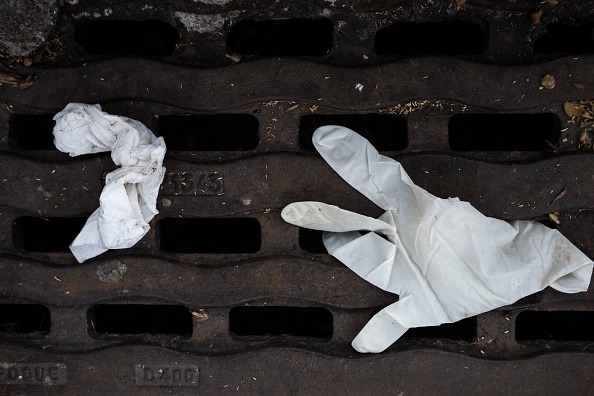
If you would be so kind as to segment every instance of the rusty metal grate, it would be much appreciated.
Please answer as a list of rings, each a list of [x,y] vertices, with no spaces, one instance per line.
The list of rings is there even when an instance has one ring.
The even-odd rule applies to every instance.
[[[325,252],[319,232],[292,227],[281,220],[280,209],[297,200],[319,200],[374,217],[382,212],[339,178],[312,148],[310,137],[317,126],[336,122],[359,131],[387,155],[399,158],[415,182],[438,196],[458,196],[488,215],[506,219],[535,219],[558,229],[589,256],[594,258],[594,201],[592,131],[587,116],[569,118],[564,104],[571,101],[586,109],[594,97],[593,12],[590,1],[345,1],[281,3],[222,1],[123,2],[103,0],[92,2],[64,2],[46,50],[29,68],[14,62],[13,71],[35,75],[32,85],[23,89],[0,85],[0,156],[3,168],[0,202],[0,390],[7,394],[145,394],[159,392],[182,394],[233,392],[255,394],[457,394],[587,394],[592,392],[594,292],[571,295],[548,289],[503,308],[453,324],[412,330],[382,355],[359,355],[349,343],[374,312],[397,298],[366,283]],[[79,266],[66,247],[97,204],[105,173],[116,168],[106,153],[73,159],[53,148],[51,117],[69,102],[100,103],[106,111],[140,120],[168,142],[167,172],[149,234],[133,248],[107,253]],[[543,88],[540,79],[549,74],[555,77],[554,89]]]

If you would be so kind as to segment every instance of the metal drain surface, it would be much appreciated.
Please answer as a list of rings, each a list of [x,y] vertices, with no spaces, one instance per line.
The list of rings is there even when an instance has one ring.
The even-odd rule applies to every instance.
[[[342,0],[288,5],[258,1],[99,2],[64,2],[49,40],[29,62],[22,58],[3,58],[10,73],[33,76],[27,86],[0,85],[0,159],[2,166],[0,208],[0,393],[5,394],[255,394],[590,394],[594,388],[594,292],[564,294],[548,289],[505,307],[452,324],[411,330],[382,355],[358,355],[349,343],[374,313],[398,298],[363,281],[326,252],[319,232],[292,227],[280,218],[282,207],[297,200],[319,200],[374,217],[382,212],[337,176],[311,146],[312,132],[321,125],[340,124],[360,132],[384,154],[399,160],[417,184],[440,197],[461,197],[487,215],[503,219],[534,219],[560,231],[590,257],[594,257],[594,156],[592,150],[594,107],[594,12],[588,1],[383,1],[371,2]],[[71,158],[53,148],[52,117],[69,102],[100,103],[105,111],[138,119],[167,142],[166,175],[150,231],[134,248],[106,253],[79,265],[67,247],[98,203],[105,174],[116,168],[108,154]],[[554,76],[554,88],[541,82],[546,75]]]

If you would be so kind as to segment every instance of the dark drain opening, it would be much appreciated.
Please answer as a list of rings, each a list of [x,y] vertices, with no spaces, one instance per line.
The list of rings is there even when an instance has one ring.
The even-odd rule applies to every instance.
[[[83,48],[86,53],[105,55],[113,54],[125,56],[131,55],[136,56],[167,56],[173,53],[179,40],[179,33],[173,26],[158,20],[135,21],[123,20],[93,20],[82,23],[76,30],[75,39]]]
[[[310,253],[319,254],[328,254],[327,250],[323,243],[322,236],[324,231],[315,230],[304,228],[299,228],[299,246],[303,249]]]
[[[559,139],[561,126],[558,116],[551,114],[458,114],[450,118],[449,125],[449,146],[456,151],[539,151],[550,148],[547,141],[554,144]]]
[[[407,127],[406,120],[402,117],[398,115],[384,114],[356,114],[354,115],[307,115],[300,118],[299,132],[298,133],[300,146],[304,149],[310,151],[315,151],[312,141],[313,134],[317,128],[326,125],[338,125],[346,127],[355,131],[370,141],[378,151],[397,151],[405,149],[408,144]]]
[[[95,335],[123,335],[146,334],[160,334],[179,335],[189,339],[193,329],[192,316],[187,307],[176,305],[151,305],[129,304],[109,304],[104,305],[97,305],[91,308],[88,314],[90,322],[90,327]]]
[[[332,48],[333,35],[332,37],[333,25],[329,19],[287,19],[285,20],[271,20],[263,21],[245,20],[237,23],[230,29],[227,40],[227,51],[231,53],[246,54],[265,56],[323,56]]]
[[[475,316],[452,323],[447,323],[437,326],[432,326],[413,328],[409,329],[401,338],[425,338],[446,339],[456,341],[466,341],[471,342],[475,340],[476,336],[476,328],[477,324]],[[381,308],[372,312],[371,317],[378,313],[381,309]]]
[[[86,222],[87,218],[51,218],[29,217],[21,217],[14,220],[13,225],[13,241],[16,248],[31,252],[69,252],[69,246],[81,230]]]
[[[30,150],[56,150],[53,141],[53,130],[55,123],[53,114],[32,115],[26,114],[13,114],[9,121],[9,138],[13,146],[21,149]]]
[[[542,224],[551,229],[556,229],[558,225],[551,220],[538,220],[538,222]]]
[[[0,334],[7,335],[14,333],[20,334],[35,333],[39,335],[48,335],[51,326],[50,317],[50,313],[49,309],[41,305],[35,304],[0,304]]]
[[[182,253],[254,253],[260,251],[261,241],[261,226],[257,219],[250,218],[166,218],[159,221],[160,249],[165,252]]]
[[[534,46],[534,51],[539,54],[551,54],[560,53],[577,54],[594,53],[594,23],[585,24],[574,26],[559,22],[550,24],[546,28],[547,32],[535,41]]]
[[[448,323],[437,326],[433,326],[414,328],[409,329],[403,336],[403,338],[423,338],[446,339],[456,341],[464,341],[471,342],[475,340],[476,336],[476,318],[467,318],[454,323]]]
[[[255,149],[259,143],[258,129],[259,123],[256,117],[250,114],[221,114],[219,115],[178,115],[162,116],[158,118],[158,134],[163,137],[169,150],[190,151],[242,151]]]
[[[263,307],[253,307],[246,306],[242,307],[235,307],[230,310],[229,317],[230,331],[238,336],[271,336],[287,335],[299,337],[306,337],[330,339],[333,333],[333,317],[331,312],[325,308],[317,307],[291,307],[285,306]]]
[[[486,28],[474,23],[458,20],[453,21],[416,23],[412,22],[399,22],[381,29],[376,33],[375,42],[375,52],[379,55],[423,55],[436,54],[459,55],[479,55],[487,49],[488,37]]]
[[[545,340],[568,341],[594,341],[594,312],[584,311],[524,311],[519,314],[516,320],[516,325],[515,332],[517,340]]]

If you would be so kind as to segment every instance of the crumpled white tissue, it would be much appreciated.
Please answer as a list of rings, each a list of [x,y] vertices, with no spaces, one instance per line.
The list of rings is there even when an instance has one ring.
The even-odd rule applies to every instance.
[[[55,148],[72,156],[109,151],[115,164],[122,167],[106,175],[104,187],[100,196],[100,207],[90,216],[82,230],[69,247],[76,258],[81,263],[110,249],[122,249],[131,247],[141,239],[150,229],[148,222],[158,213],[156,206],[157,195],[165,173],[165,168],[161,165],[167,148],[162,137],[157,138],[151,131],[140,122],[126,117],[111,115],[102,111],[100,105],[71,103],[53,117],[56,122],[53,132]]]
[[[559,232],[534,221],[522,220],[509,222],[485,216],[468,203],[455,198],[441,199],[414,184],[399,162],[382,155],[365,139],[349,129],[338,126],[323,126],[313,134],[314,145],[329,165],[349,184],[387,212],[375,219],[318,202],[299,202],[288,205],[282,212],[283,219],[295,225],[325,231],[323,241],[329,253],[345,264],[361,277],[380,288],[399,295],[399,300],[376,314],[354,339],[352,345],[359,352],[381,352],[403,335],[408,328],[438,325],[453,322],[507,305],[549,286],[564,293],[587,291],[592,274],[593,262]],[[363,236],[359,230],[371,231]]]

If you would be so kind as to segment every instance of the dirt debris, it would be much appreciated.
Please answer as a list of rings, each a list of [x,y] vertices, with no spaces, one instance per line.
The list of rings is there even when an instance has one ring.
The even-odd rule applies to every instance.
[[[564,102],[564,110],[566,114],[570,119],[566,122],[575,124],[582,129],[579,140],[582,149],[594,149],[592,133],[594,129],[594,99],[583,99],[578,101],[568,101]]]

